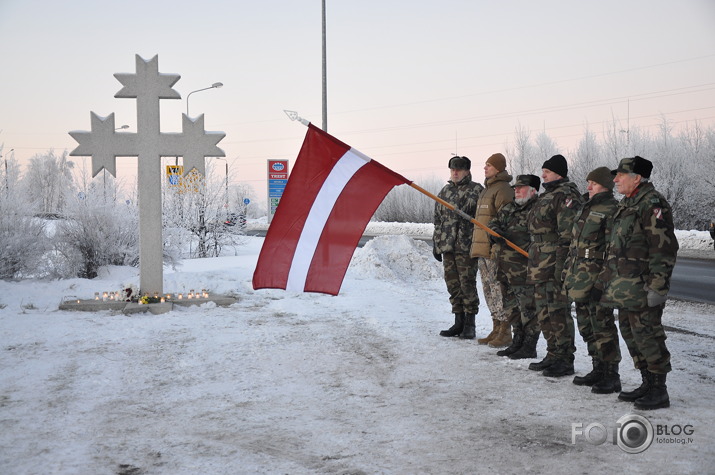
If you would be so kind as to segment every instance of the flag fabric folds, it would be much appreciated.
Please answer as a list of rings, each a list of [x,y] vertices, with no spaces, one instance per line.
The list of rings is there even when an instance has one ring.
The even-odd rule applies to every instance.
[[[355,249],[371,217],[388,192],[396,186],[410,181],[309,123],[307,133],[280,202],[266,235],[253,276],[253,289],[275,288],[301,292],[318,292],[337,295]]]

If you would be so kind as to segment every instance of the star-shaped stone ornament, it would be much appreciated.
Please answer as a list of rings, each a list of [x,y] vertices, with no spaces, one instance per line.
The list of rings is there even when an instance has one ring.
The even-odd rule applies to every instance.
[[[171,87],[180,79],[180,75],[176,74],[165,74],[159,73],[158,66],[158,55],[147,61],[137,55],[135,56],[136,68],[137,73],[114,73],[115,78],[124,86],[120,91],[115,94],[116,98],[158,97],[160,99],[181,99],[180,94]]]
[[[103,168],[116,178],[116,156],[137,156],[135,134],[116,134],[114,112],[106,117],[102,117],[91,111],[91,131],[72,131],[68,133],[80,144],[70,153],[70,156],[92,156],[92,177],[96,176]]]
[[[195,119],[189,118],[186,114],[182,114],[183,150],[184,177],[195,168],[201,175],[205,175],[205,157],[225,157],[225,152],[215,145],[224,138],[226,134],[222,132],[206,132],[204,129],[204,115],[202,114]]]

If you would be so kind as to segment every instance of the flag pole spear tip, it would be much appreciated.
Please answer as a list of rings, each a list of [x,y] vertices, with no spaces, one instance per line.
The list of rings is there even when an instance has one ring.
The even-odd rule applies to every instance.
[[[307,126],[311,123],[301,117],[300,117],[296,111],[284,110],[284,112],[288,117],[291,121],[298,121],[304,125]]]

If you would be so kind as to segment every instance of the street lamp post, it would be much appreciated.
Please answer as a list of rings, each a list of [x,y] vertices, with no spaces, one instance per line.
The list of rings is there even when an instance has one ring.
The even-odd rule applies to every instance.
[[[8,154],[3,155],[4,161],[4,168],[5,178],[6,198],[9,194],[8,173],[7,155],[10,153],[14,152],[14,148],[8,152]]]
[[[229,167],[227,158],[221,157],[216,157],[216,159],[225,161],[225,207],[226,217],[228,218],[229,213],[228,208],[229,210],[229,194],[228,190],[229,180]]]
[[[189,100],[190,96],[196,92],[198,92],[215,88],[220,88],[224,85],[220,82],[216,82],[211,85],[211,86],[204,88],[192,91],[187,94],[186,101],[186,112],[187,118],[189,115]]]

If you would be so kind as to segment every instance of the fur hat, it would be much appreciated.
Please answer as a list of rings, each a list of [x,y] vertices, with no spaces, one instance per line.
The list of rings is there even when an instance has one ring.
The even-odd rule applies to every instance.
[[[652,162],[639,156],[637,156],[630,158],[625,158],[621,160],[617,169],[610,172],[614,176],[617,172],[632,173],[638,174],[645,178],[650,178],[651,173],[653,166]]]
[[[512,187],[521,186],[529,186],[533,188],[537,191],[539,190],[541,181],[539,177],[535,175],[526,174],[524,175],[518,175],[514,184]]]
[[[599,184],[608,189],[612,191],[614,187],[613,176],[609,168],[604,166],[605,167],[600,167],[593,170],[587,175],[587,181],[592,181]]]
[[[566,159],[562,155],[558,154],[553,156],[549,159],[543,163],[542,168],[550,170],[564,178],[566,178],[568,174],[568,165]]]
[[[471,162],[469,158],[462,156],[455,156],[451,157],[448,163],[448,167],[451,169],[460,170],[470,170],[471,166]]]
[[[495,168],[500,172],[506,170],[506,160],[503,154],[499,153],[495,153],[489,157],[486,161],[486,163],[491,165]]]

